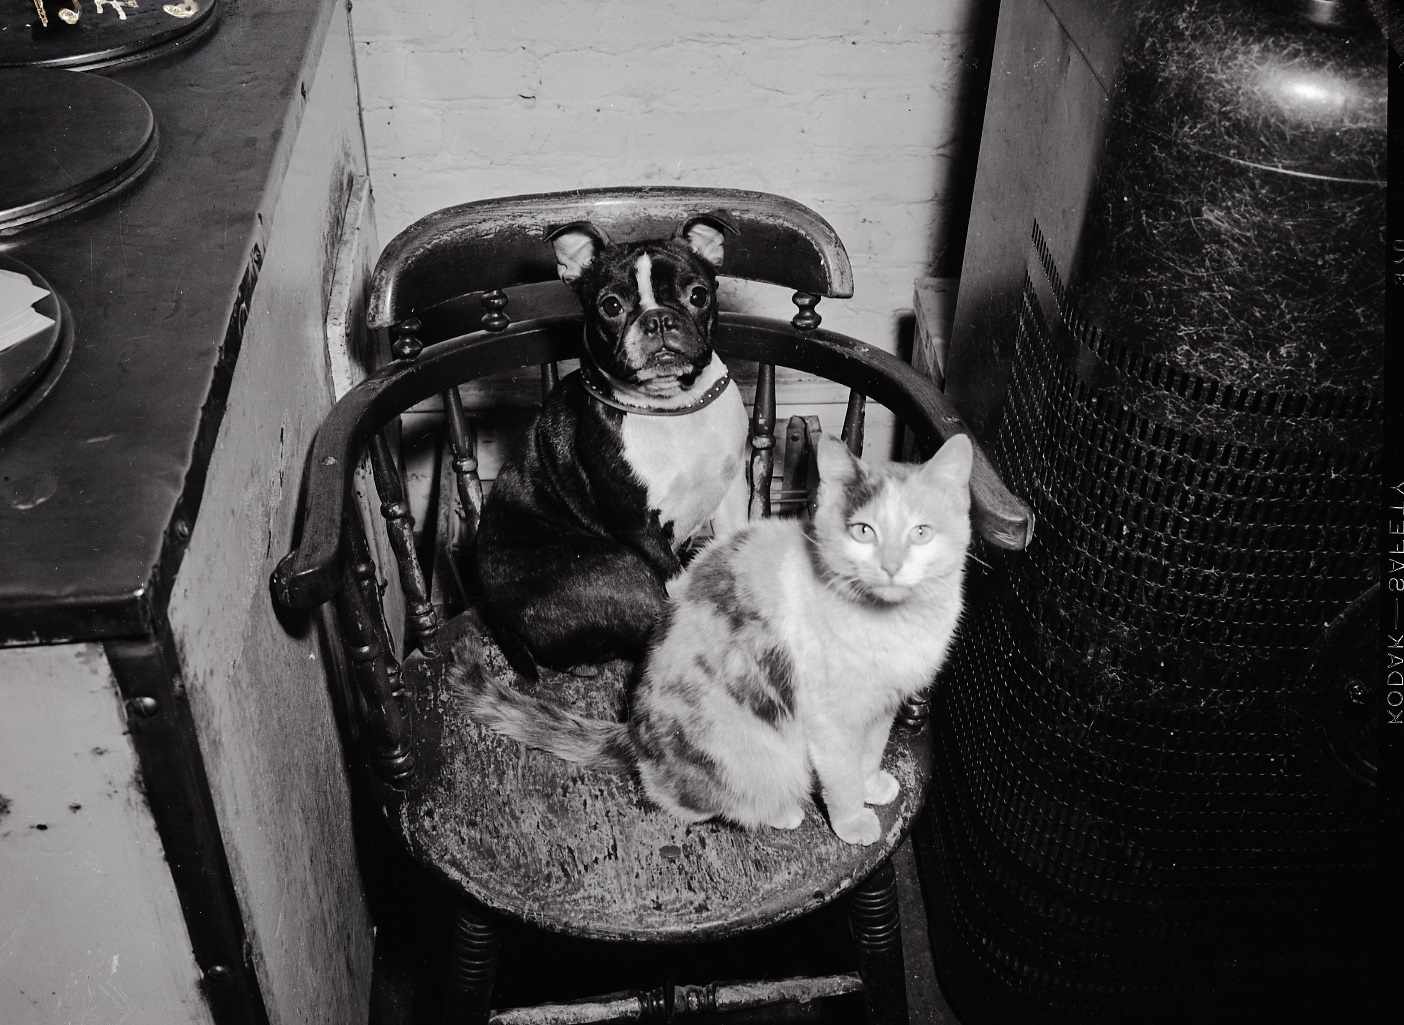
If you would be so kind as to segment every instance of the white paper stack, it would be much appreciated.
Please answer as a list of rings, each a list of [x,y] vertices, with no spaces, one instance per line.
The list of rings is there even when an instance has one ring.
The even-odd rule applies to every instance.
[[[33,304],[48,296],[49,292],[35,285],[26,275],[0,268],[0,352],[28,339],[52,326],[53,320],[33,309]]]

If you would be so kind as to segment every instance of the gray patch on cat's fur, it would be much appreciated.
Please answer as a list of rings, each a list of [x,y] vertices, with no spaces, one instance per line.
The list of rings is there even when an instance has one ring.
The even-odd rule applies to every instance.
[[[853,475],[843,484],[842,516],[846,521],[856,511],[873,500],[881,489],[883,482],[882,478],[871,478],[862,467],[856,467]]]
[[[651,718],[640,718],[633,721],[631,733],[632,739],[639,756],[655,762],[660,760],[663,755],[663,748],[657,726]]]
[[[683,762],[708,775],[714,774],[717,767],[713,758],[690,740],[685,733],[682,723],[675,718],[662,719],[643,718],[634,722],[633,741],[639,755],[664,766],[671,760]]]
[[[739,704],[747,708],[753,715],[769,725],[774,726],[785,712],[771,695],[759,685],[759,681],[748,679],[726,681],[727,691],[730,697]]]
[[[682,808],[700,815],[715,815],[718,810],[715,792],[718,785],[718,767],[714,759],[690,740],[684,732],[682,724],[673,718],[657,722],[646,719],[636,723],[633,738],[639,758],[647,760],[663,777],[664,788]]]
[[[727,621],[733,630],[739,630],[761,619],[759,612],[744,602],[737,586],[737,579],[728,560],[739,546],[734,541],[729,547],[708,551],[706,560],[695,568],[687,589],[687,598],[713,606]]]
[[[679,773],[676,766],[666,766],[669,772],[669,781],[668,790],[673,800],[684,809],[700,815],[717,815],[719,810],[715,792],[715,784],[709,779],[699,779],[693,776]]]
[[[724,681],[730,697],[768,725],[774,727],[793,712],[793,665],[787,653],[779,647],[771,646],[761,651],[757,658],[757,674],[739,679],[728,679]]]
[[[784,649],[777,646],[772,646],[764,651],[760,658],[761,664],[784,712],[788,715],[793,709],[793,685],[794,669],[792,660]]]
[[[825,584],[837,587],[846,599],[854,603],[870,607],[883,607],[887,604],[875,596],[861,582],[839,572],[826,562],[819,542],[814,535],[808,533],[805,549],[815,576]]]
[[[715,776],[718,767],[713,757],[697,746],[685,733],[682,724],[674,721],[672,729],[665,734],[665,745],[670,748],[674,757],[692,766],[709,776]]]

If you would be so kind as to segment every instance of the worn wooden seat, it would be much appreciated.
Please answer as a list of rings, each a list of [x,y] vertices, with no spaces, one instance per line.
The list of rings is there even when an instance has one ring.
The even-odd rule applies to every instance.
[[[884,837],[866,849],[839,842],[817,811],[797,830],[747,833],[716,822],[687,827],[647,805],[630,777],[574,767],[486,732],[469,720],[443,673],[448,651],[472,651],[495,673],[524,688],[489,637],[453,569],[452,546],[472,537],[482,499],[472,417],[465,412],[463,394],[509,383],[523,367],[539,373],[543,393],[556,382],[559,364],[578,355],[581,319],[555,278],[546,231],[567,221],[592,220],[616,239],[663,237],[692,213],[722,210],[740,231],[722,273],[794,287],[797,312],[791,321],[723,313],[713,341],[751,396],[751,515],[769,515],[775,454],[776,365],[839,382],[851,389],[842,433],[859,452],[868,396],[892,410],[926,453],[962,427],[959,416],[920,374],[887,353],[819,327],[818,301],[852,293],[848,258],[829,225],[798,203],[765,194],[692,189],[620,189],[513,198],[449,208],[414,224],[387,246],[370,285],[368,321],[390,333],[395,358],[341,398],[318,432],[308,469],[302,537],[273,575],[273,593],[287,607],[310,608],[335,598],[333,623],[354,681],[356,745],[373,774],[388,821],[412,856],[463,894],[455,935],[452,1020],[488,1021],[498,924],[503,917],[582,937],[655,943],[723,938],[775,925],[849,894],[862,976],[684,988],[556,1010],[499,1014],[500,1021],[672,1020],[677,1014],[863,990],[871,1021],[905,1022],[904,975],[890,857],[923,802],[929,764],[923,704],[905,709],[884,763],[903,785],[900,799],[879,811]],[[441,395],[447,436],[437,529],[416,538],[393,440],[399,414]],[[1033,525],[1027,508],[1004,488],[977,445],[971,486],[973,525],[987,543],[1015,550],[1026,545]],[[592,678],[544,672],[536,685],[591,716],[618,717],[633,667],[613,662]],[[813,478],[803,456],[818,422],[794,418],[787,433],[783,473],[792,490]],[[386,525],[371,531],[356,497],[372,476]],[[387,575],[371,553],[389,548],[397,569]],[[434,561],[426,574],[418,555],[428,548]]]
[[[406,665],[406,679],[421,713],[415,750],[423,779],[392,812],[411,851],[481,903],[527,921],[594,939],[645,941],[708,940],[772,925],[816,909],[870,875],[902,839],[925,791],[928,757],[925,732],[899,732],[884,765],[902,784],[901,798],[879,811],[885,838],[867,849],[839,841],[816,810],[798,830],[746,832],[715,822],[690,827],[647,805],[634,781],[626,776],[577,768],[498,736],[470,722],[453,692],[434,697],[434,662],[415,655]],[[544,671],[538,689],[584,714],[617,719],[632,666],[616,660],[591,679]],[[524,689],[537,689],[518,679],[471,611],[452,620],[439,636],[445,644],[473,643],[494,673]]]

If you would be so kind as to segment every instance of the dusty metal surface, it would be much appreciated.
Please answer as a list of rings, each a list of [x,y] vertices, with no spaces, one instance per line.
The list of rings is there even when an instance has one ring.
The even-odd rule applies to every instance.
[[[212,444],[220,423],[276,196],[302,114],[309,55],[317,52],[335,4],[244,0],[223,16],[220,31],[174,60],[144,63],[110,73],[146,98],[161,132],[161,151],[149,174],[124,194],[11,240],[10,252],[45,275],[72,308],[76,339],[73,361],[47,400],[0,444],[0,644],[145,633],[171,584],[199,504]]]

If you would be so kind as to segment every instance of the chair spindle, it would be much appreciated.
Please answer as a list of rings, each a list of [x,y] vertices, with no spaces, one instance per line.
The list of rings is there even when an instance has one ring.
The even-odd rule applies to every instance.
[[[850,929],[859,946],[860,973],[863,980],[868,1022],[872,1025],[904,1025],[908,1020],[900,915],[894,870],[890,861],[885,861],[854,891],[850,901]]]
[[[375,566],[357,513],[352,512],[343,527],[350,552],[343,569],[343,584],[337,595],[338,617],[352,668],[352,673],[364,710],[372,761],[379,779],[391,787],[404,788],[410,784],[416,767],[412,743],[412,719],[401,684],[398,663],[391,654],[391,647],[380,604],[381,593]]]
[[[800,332],[807,332],[818,328],[822,319],[816,308],[820,300],[820,296],[810,293],[796,291],[792,297],[792,302],[797,308],[797,312],[792,319],[791,323],[793,328]]]
[[[542,399],[543,405],[559,381],[559,368],[557,362],[549,362],[541,365],[541,377]]]
[[[392,352],[396,359],[412,361],[417,359],[423,348],[423,341],[418,337],[423,325],[417,317],[409,317],[393,326],[391,331],[393,338],[391,346]]]
[[[476,432],[464,409],[460,393],[455,387],[442,393],[447,417],[448,436],[456,485],[465,523],[465,542],[470,542],[475,538],[483,504],[483,492],[476,447]]]
[[[775,398],[775,370],[772,364],[761,364],[758,368],[757,382],[753,406],[750,431],[751,458],[750,463],[750,495],[749,518],[754,519],[768,517],[771,512],[771,477],[774,456]]]
[[[804,514],[812,521],[817,511],[817,497],[819,482],[817,455],[823,428],[817,415],[807,415],[801,418],[805,433],[805,446],[806,450],[804,492],[805,497]]]
[[[929,719],[929,692],[925,691],[909,699],[900,706],[897,716],[897,724],[904,729],[913,732],[920,732],[926,725]]]
[[[510,318],[506,312],[509,298],[501,289],[494,289],[483,294],[481,302],[484,311],[481,320],[482,327],[488,331],[497,332],[505,330],[511,323]]]
[[[802,416],[795,415],[790,417],[787,423],[781,490],[781,500],[787,513],[797,499],[802,508],[806,495],[808,467],[805,420]]]
[[[430,600],[425,576],[417,556],[413,528],[413,518],[410,514],[404,485],[384,433],[376,433],[369,444],[372,469],[390,542],[396,558],[402,588],[406,599],[408,623],[414,647],[420,649],[427,658],[437,660],[439,655],[437,640],[437,615]]]
[[[866,400],[865,396],[855,390],[850,390],[846,412],[841,435],[842,439],[853,454],[861,457],[864,443],[865,410]]]

